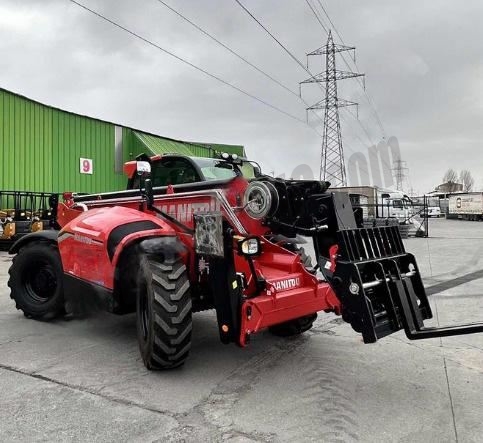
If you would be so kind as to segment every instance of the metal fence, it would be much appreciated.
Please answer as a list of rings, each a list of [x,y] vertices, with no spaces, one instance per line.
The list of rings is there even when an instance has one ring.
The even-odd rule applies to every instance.
[[[359,211],[359,216],[362,221],[364,227],[391,226],[397,225],[403,238],[412,237],[429,237],[428,208],[426,200],[421,203],[413,203],[404,207],[394,207],[391,203],[377,204],[360,203],[356,201],[352,201],[353,208]]]

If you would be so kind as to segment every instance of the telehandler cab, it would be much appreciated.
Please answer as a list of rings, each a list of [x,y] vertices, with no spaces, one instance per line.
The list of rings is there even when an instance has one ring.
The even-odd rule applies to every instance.
[[[136,312],[138,342],[144,364],[150,369],[178,367],[185,362],[191,346],[192,312],[215,308],[221,342],[246,346],[252,335],[264,328],[283,336],[299,334],[310,329],[319,311],[332,312],[343,317],[368,344],[403,328],[409,339],[454,335],[483,331],[483,324],[438,328],[424,327],[424,320],[433,317],[414,256],[406,252],[397,227],[362,228],[346,194],[329,191],[329,182],[281,179],[263,175],[257,165],[225,153],[220,159],[192,158],[179,155],[143,156],[124,165],[128,179],[128,190],[94,195],[64,194],[64,202],[51,201],[56,208],[59,231],[43,231],[30,234],[17,241],[9,252],[15,255],[10,271],[11,297],[27,317],[39,319],[52,318],[66,313],[65,294],[76,294],[81,298],[93,293],[108,311],[121,314]],[[304,237],[312,238],[316,259],[314,267],[301,246]]]

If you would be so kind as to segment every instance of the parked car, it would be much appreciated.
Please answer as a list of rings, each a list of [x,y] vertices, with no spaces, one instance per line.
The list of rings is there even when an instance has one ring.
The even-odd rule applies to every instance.
[[[441,210],[439,207],[435,206],[431,206],[427,208],[427,212],[425,212],[424,211],[423,216],[427,216],[428,218],[433,217],[437,217],[438,219],[441,215]]]

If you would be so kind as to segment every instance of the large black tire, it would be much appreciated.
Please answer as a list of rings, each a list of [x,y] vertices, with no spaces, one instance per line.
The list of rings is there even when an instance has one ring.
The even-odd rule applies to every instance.
[[[23,246],[13,260],[9,273],[10,277],[8,283],[11,290],[11,298],[15,301],[17,309],[23,310],[25,317],[45,320],[54,318],[64,313],[63,270],[60,256],[57,245],[43,241],[35,241]]]
[[[302,334],[303,333],[312,328],[313,324],[317,317],[316,313],[310,315],[301,317],[293,320],[269,327],[269,331],[274,335],[282,337],[288,337]],[[300,256],[301,261],[305,268],[311,272],[313,268],[311,257],[307,255],[303,247],[298,247],[293,244],[288,244],[283,246],[290,251],[298,253]]]
[[[136,307],[138,343],[144,364],[149,369],[169,369],[177,367],[183,364],[188,356],[191,344],[192,320],[192,305],[187,268],[179,256],[169,258],[141,253],[140,258],[139,276]]]

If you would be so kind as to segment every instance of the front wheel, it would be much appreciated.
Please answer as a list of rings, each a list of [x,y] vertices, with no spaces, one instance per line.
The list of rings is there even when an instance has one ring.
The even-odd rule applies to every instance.
[[[22,310],[26,317],[37,319],[50,319],[64,313],[63,273],[61,260],[57,246],[49,242],[32,242],[21,248],[15,257],[9,270],[9,277],[8,285],[11,289],[11,298],[15,301],[17,309]]]
[[[177,367],[183,364],[188,356],[191,344],[192,318],[192,305],[187,268],[180,257],[163,258],[153,255],[141,253],[136,306],[138,344],[144,364],[149,369],[169,369]]]

